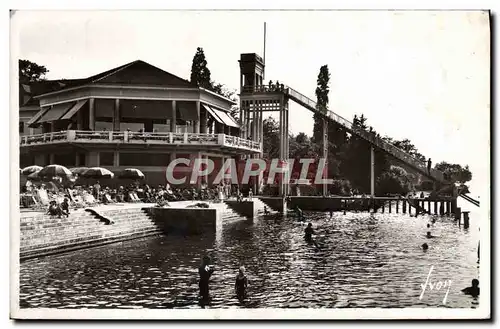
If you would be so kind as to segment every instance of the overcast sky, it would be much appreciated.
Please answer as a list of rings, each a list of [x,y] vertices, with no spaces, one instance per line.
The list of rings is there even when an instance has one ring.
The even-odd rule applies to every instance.
[[[239,54],[255,52],[263,56],[263,23],[267,21],[266,70],[265,81],[279,80],[315,100],[316,79],[321,66],[327,64],[330,71],[330,109],[349,120],[356,114],[364,114],[372,126],[382,135],[388,135],[396,139],[409,138],[424,155],[432,158],[434,163],[444,160],[470,166],[474,176],[473,184],[488,184],[490,78],[489,53],[489,19],[487,13],[450,11],[446,12],[409,11],[405,12],[366,11],[358,12],[341,11],[307,12],[224,12],[126,11],[78,12],[22,11],[11,18],[13,58],[27,59],[46,66],[49,70],[48,79],[86,77],[137,59],[143,60],[183,78],[189,79],[192,59],[197,47],[203,47],[214,80],[236,90],[239,85]],[[312,133],[312,113],[291,103],[290,128],[293,133]]]

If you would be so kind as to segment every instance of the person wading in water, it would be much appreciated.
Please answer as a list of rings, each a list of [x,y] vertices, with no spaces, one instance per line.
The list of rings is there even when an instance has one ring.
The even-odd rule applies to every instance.
[[[245,274],[245,270],[244,266],[240,266],[239,273],[236,277],[235,284],[235,289],[236,295],[239,301],[243,301],[246,297],[246,292],[248,284],[248,280]]]
[[[209,280],[214,271],[214,267],[210,264],[211,260],[209,256],[204,256],[201,264],[199,268],[199,294],[201,298],[201,303],[208,303],[209,299]]]

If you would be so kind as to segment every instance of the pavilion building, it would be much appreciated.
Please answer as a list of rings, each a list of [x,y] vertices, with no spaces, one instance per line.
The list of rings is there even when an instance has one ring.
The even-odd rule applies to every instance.
[[[251,137],[230,114],[235,102],[144,62],[138,60],[85,79],[48,81],[20,85],[20,166],[58,164],[68,167],[103,167],[115,172],[132,167],[144,172],[147,184],[165,184],[165,169],[172,159],[183,158],[192,159],[198,157],[212,158],[217,164],[230,157],[237,159],[260,156],[262,152],[262,138]]]

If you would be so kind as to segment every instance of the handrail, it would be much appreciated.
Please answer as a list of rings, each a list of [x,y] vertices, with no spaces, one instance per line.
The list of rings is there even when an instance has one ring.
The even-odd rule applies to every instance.
[[[467,201],[478,207],[480,207],[480,201],[476,200],[469,196],[465,194],[462,193],[458,195]]]

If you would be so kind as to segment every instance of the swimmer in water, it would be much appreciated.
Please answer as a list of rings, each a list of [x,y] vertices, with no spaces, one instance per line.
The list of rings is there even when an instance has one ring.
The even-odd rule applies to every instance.
[[[314,234],[313,228],[311,223],[310,222],[305,230],[305,240],[308,242],[312,242],[312,234]]]
[[[210,264],[211,260],[209,256],[204,256],[201,264],[199,268],[199,294],[201,298],[202,302],[206,303],[209,299],[209,280],[214,271],[214,267]]]
[[[248,284],[248,280],[245,274],[245,270],[244,266],[240,266],[239,273],[236,277],[235,284],[235,289],[236,295],[239,301],[241,302],[246,296],[246,292]]]
[[[480,296],[479,295],[480,293],[479,282],[477,279],[473,279],[472,281],[472,285],[473,286],[462,289],[462,293],[463,291],[466,295],[470,295],[474,297]]]
[[[295,209],[299,217],[299,219],[300,221],[304,221],[304,218],[302,210],[301,210],[297,205]]]
[[[422,247],[423,251],[427,251],[428,249],[429,248],[427,243],[423,243],[425,244],[422,244]]]
[[[428,230],[426,236],[427,238],[431,238],[433,237],[430,230],[430,224],[427,224],[427,228],[429,231]]]

